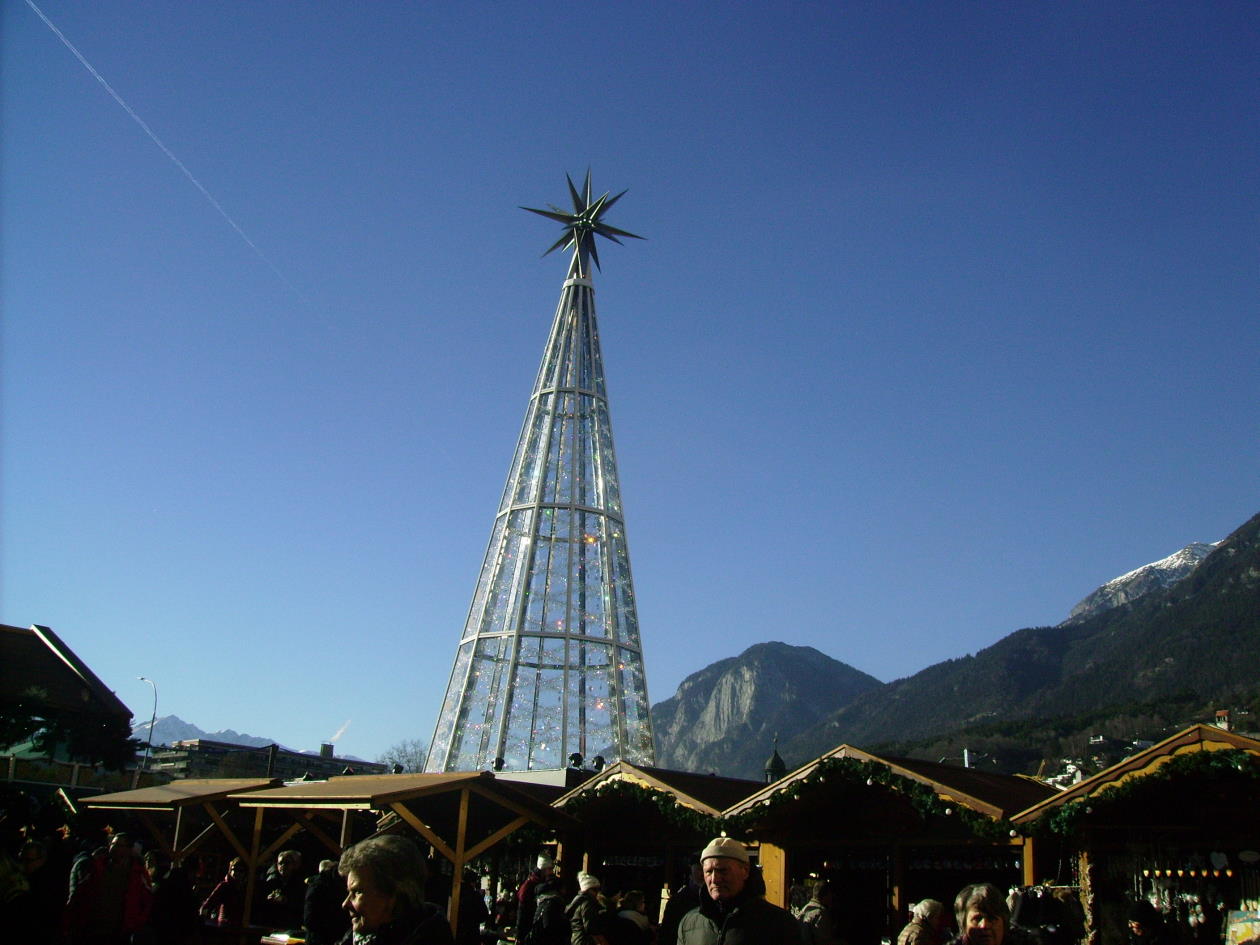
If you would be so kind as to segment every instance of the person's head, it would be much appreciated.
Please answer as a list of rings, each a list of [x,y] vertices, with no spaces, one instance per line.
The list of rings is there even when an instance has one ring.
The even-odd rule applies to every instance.
[[[955,899],[954,908],[959,930],[968,945],[1002,945],[1009,923],[1010,913],[1004,896],[996,886],[986,883],[969,885],[961,890]]]
[[[337,861],[332,859],[324,859],[319,862],[318,871],[321,872],[334,871],[337,865]]]
[[[167,870],[169,864],[164,856],[155,850],[144,853],[143,862],[146,870],[151,879],[156,879],[162,876]]]
[[[811,891],[811,899],[825,906],[829,906],[832,904],[834,888],[832,884],[827,880],[818,880],[812,884]]]
[[[245,882],[247,878],[245,864],[241,857],[235,857],[229,862],[226,875],[226,879],[231,882]]]
[[[600,880],[594,875],[584,871],[580,871],[577,876],[579,891],[580,893],[595,896],[599,893],[601,886]]]
[[[127,834],[119,832],[111,837],[108,848],[109,857],[114,863],[125,862],[131,858],[134,852],[130,838]]]
[[[911,909],[911,915],[938,930],[944,925],[946,916],[943,904],[933,899],[924,899],[914,905]]]
[[[277,858],[277,871],[284,877],[288,877],[299,872],[301,868],[302,857],[300,852],[296,850],[290,849],[281,852]]]
[[[690,864],[689,873],[690,882],[697,887],[702,887],[704,884],[704,878],[703,867],[698,858]]]
[[[1128,927],[1133,936],[1142,937],[1152,934],[1160,923],[1160,919],[1157,911],[1151,902],[1142,898],[1131,905],[1128,912]]]
[[[719,837],[710,842],[702,852],[701,857],[705,885],[712,899],[723,901],[733,899],[742,892],[747,884],[751,870],[749,857],[742,843],[727,837]]]
[[[620,897],[620,909],[625,910],[646,913],[646,897],[644,892],[640,890],[631,890],[623,893]]]
[[[392,920],[396,916],[419,908],[423,903],[427,871],[424,858],[416,844],[404,837],[386,834],[367,839],[346,849],[341,856],[337,871],[347,879],[347,894],[342,906],[350,914],[352,929],[355,933],[369,932]]]
[[[23,871],[28,875],[35,873],[45,865],[48,859],[47,847],[41,840],[29,839],[24,842],[20,850],[20,860]]]
[[[536,861],[536,870],[544,876],[551,876],[554,870],[554,860],[549,856],[545,854],[540,854]]]

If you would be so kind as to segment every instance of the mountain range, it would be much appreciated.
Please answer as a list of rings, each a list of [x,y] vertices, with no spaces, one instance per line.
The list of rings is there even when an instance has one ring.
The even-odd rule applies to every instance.
[[[981,733],[993,744],[1005,744],[1023,765],[1046,759],[1046,742],[1102,727],[1104,719],[1138,713],[1155,725],[1163,705],[1168,711],[1191,712],[1222,704],[1253,705],[1260,715],[1260,690],[1254,668],[1260,658],[1260,516],[1256,516],[1216,545],[1194,544],[1174,555],[1108,582],[1077,605],[1063,625],[1020,629],[975,654],[935,664],[909,677],[884,684],[810,648],[764,643],[688,676],[673,697],[652,707],[658,765],[760,779],[775,743],[791,768],[843,743],[910,754],[944,752],[960,732]],[[1047,726],[1060,734],[1051,740]]]
[[[214,732],[206,732],[194,724],[186,722],[177,716],[172,715],[158,718],[154,721],[152,742],[153,746],[169,745],[176,741],[196,739],[204,739],[251,747],[265,747],[275,744],[274,740],[237,732],[231,729],[222,730]],[[149,722],[145,721],[132,726],[132,736],[144,742],[149,740]]]

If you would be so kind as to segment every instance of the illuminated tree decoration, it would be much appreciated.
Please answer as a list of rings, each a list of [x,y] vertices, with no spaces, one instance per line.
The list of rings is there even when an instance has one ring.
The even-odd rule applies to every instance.
[[[590,262],[599,267],[595,236],[621,243],[620,237],[642,238],[608,225],[602,217],[623,195],[593,197],[589,170],[581,193],[568,178],[573,211],[525,209],[564,224],[564,235],[546,251],[571,247],[572,256],[456,656],[425,767],[429,771],[560,769],[571,754],[652,765],[654,754],[646,680],[597,325]]]

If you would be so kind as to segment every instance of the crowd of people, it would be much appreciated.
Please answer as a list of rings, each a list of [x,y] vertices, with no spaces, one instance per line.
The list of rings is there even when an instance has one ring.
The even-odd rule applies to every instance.
[[[429,870],[419,844],[407,837],[381,834],[347,848],[338,860],[326,859],[307,871],[300,850],[283,849],[267,869],[258,871],[251,925],[290,931],[310,945],[488,945],[510,941],[524,945],[877,945],[873,942],[845,942],[844,906],[833,883],[822,878],[801,891],[796,906],[784,909],[767,901],[764,884],[743,843],[727,837],[714,838],[698,856],[687,882],[672,892],[658,918],[655,899],[637,888],[608,893],[597,875],[584,871],[561,876],[549,855],[541,855],[519,887],[508,887],[496,902],[487,902],[479,875],[469,869],[462,878],[458,924],[452,931],[445,904],[450,878],[439,877],[426,896]],[[144,853],[134,839],[121,831],[83,840],[61,831],[45,837],[25,831],[0,844],[0,925],[5,941],[34,945],[199,945],[208,926],[240,930],[246,921],[248,865],[239,857],[228,862],[221,879],[210,884],[152,849]],[[914,905],[895,945],[1060,945],[1037,931],[1016,925],[1007,893],[990,884],[975,884],[958,892],[951,915],[943,903],[929,899]],[[1130,945],[1174,945],[1149,903],[1138,902],[1129,918]]]

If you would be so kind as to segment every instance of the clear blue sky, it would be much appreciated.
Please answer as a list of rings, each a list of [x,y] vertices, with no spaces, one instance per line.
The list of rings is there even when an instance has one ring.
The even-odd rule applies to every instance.
[[[552,225],[516,208],[565,202],[564,174],[592,170],[597,191],[631,189],[608,219],[649,240],[602,247],[597,297],[651,698],[666,699],[688,673],[765,640],[809,645],[887,681],[986,646],[1019,627],[1055,623],[1096,584],[1196,540],[1216,541],[1260,509],[1260,125],[1260,8],[1254,3],[548,3],[36,2],[170,154],[165,153],[24,1],[2,6],[2,622],[51,625],[144,720],[156,679],[161,713],[311,748],[344,728],[339,750],[370,758],[404,738],[429,739],[564,272]]]

